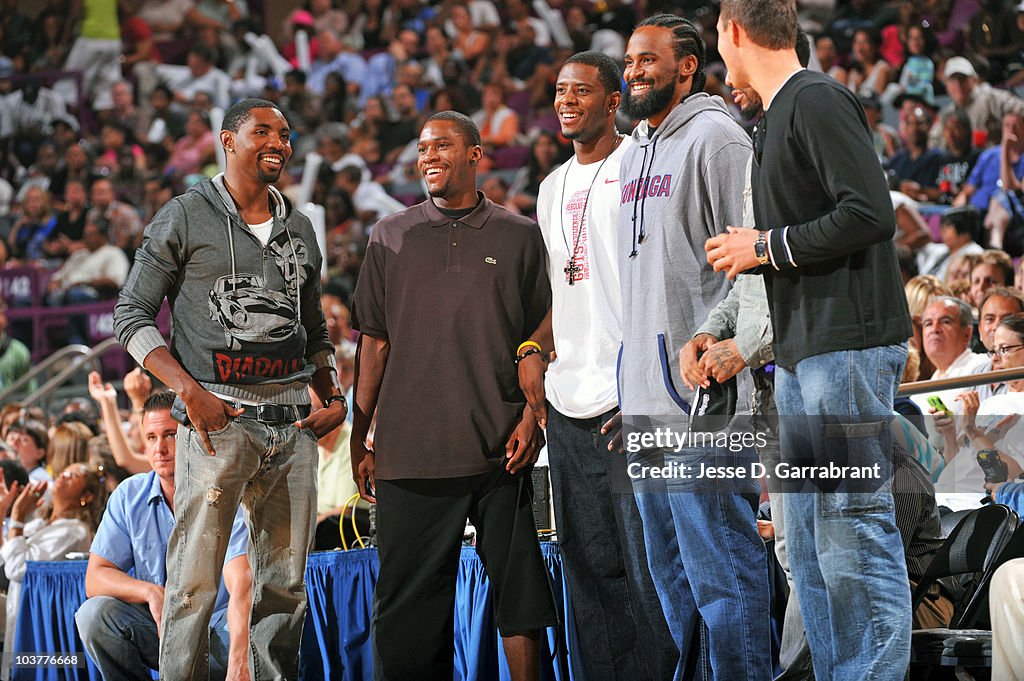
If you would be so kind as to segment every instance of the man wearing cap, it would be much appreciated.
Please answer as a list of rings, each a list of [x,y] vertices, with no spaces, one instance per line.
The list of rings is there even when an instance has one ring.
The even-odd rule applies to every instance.
[[[967,58],[956,56],[947,60],[943,73],[945,85],[952,101],[940,110],[940,119],[958,107],[966,110],[974,131],[986,131],[999,124],[1006,113],[1014,112],[1024,114],[1024,101],[1007,91],[994,88],[987,82],[981,82],[974,67]],[[934,125],[929,136],[929,146],[935,148],[943,148],[942,125]]]

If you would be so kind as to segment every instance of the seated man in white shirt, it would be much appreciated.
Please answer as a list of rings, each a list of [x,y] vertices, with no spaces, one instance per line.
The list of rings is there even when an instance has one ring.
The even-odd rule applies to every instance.
[[[973,331],[973,312],[968,304],[956,298],[941,296],[934,299],[925,309],[922,319],[923,347],[926,356],[936,368],[932,380],[966,376],[984,371],[988,364],[987,355],[972,352],[969,346]],[[962,391],[955,389],[914,396],[913,400],[925,414],[931,413],[927,399],[930,395],[939,395],[950,410],[960,414],[952,399]]]
[[[225,110],[230,104],[231,77],[223,71],[215,66],[213,53],[209,47],[199,44],[190,49],[187,58],[187,66],[162,64],[157,67],[158,74],[173,92],[175,100],[182,104],[190,103],[197,92],[205,92],[209,94],[215,106]]]
[[[994,475],[989,482],[978,458],[983,453],[996,465],[1000,462],[1005,468],[1003,479],[1015,480],[1024,470],[1024,380],[1008,381],[1006,393],[980,400],[978,392],[970,390],[960,393],[954,400],[962,405],[962,415],[955,418],[936,417],[935,425],[943,437],[943,457],[946,463],[936,485],[937,491],[950,492],[956,497],[965,496],[968,506],[977,506],[984,491],[992,489],[992,484],[1000,477]],[[1013,314],[1003,319],[993,334],[992,368],[996,370],[1024,367],[1024,314]],[[956,510],[955,504],[947,502],[947,506]]]
[[[71,254],[65,262],[50,278],[47,288],[47,305],[54,306],[85,304],[114,298],[126,280],[129,268],[129,262],[124,251],[108,241],[108,222],[102,218],[88,220],[83,230],[82,242],[86,247]],[[72,344],[88,344],[89,338],[87,320],[84,315],[71,315],[69,319],[67,341]]]
[[[358,217],[366,225],[371,225],[379,219],[406,209],[405,204],[390,196],[384,188],[377,182],[364,178],[363,169],[355,165],[349,165],[341,168],[335,180],[336,185],[348,191],[353,201]]]
[[[988,355],[975,353],[970,348],[970,341],[973,334],[973,311],[969,305],[957,298],[943,296],[934,298],[925,309],[922,320],[923,352],[936,368],[932,380],[967,376],[985,371],[989,364]],[[936,413],[927,400],[934,396],[939,397],[952,414],[963,414],[963,403],[955,399],[964,389],[939,390],[913,396],[911,400],[927,415]],[[935,426],[934,419],[925,418],[930,443],[938,451],[943,451],[944,443],[941,435]]]

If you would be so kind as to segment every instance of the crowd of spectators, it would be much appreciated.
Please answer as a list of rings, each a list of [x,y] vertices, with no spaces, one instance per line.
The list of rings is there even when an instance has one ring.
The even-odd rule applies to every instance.
[[[709,55],[707,90],[733,104],[717,49],[715,3],[603,0],[422,1],[418,0],[312,0],[289,11],[283,26],[264,26],[259,0],[49,0],[29,12],[16,0],[0,2],[0,267],[30,264],[49,273],[45,304],[66,305],[113,299],[122,285],[146,224],[169,198],[219,171],[217,129],[223,110],[238,97],[258,96],[278,103],[291,125],[295,155],[278,188],[294,202],[323,206],[327,248],[324,307],[343,372],[351,369],[353,349],[347,309],[373,223],[425,197],[415,169],[417,132],[428,115],[450,108],[472,115],[484,141],[480,188],[494,201],[517,213],[533,216],[540,182],[572,152],[552,112],[555,77],[563,60],[575,52],[598,48],[621,62],[628,35],[639,20],[662,9],[684,14],[702,28]],[[799,4],[802,23],[813,41],[812,64],[858,94],[873,133],[879,161],[888,171],[907,294],[915,324],[908,380],[949,377],[1024,365],[1024,327],[1014,314],[1024,312],[1024,272],[1013,264],[1024,252],[1024,4],[1001,0],[808,0]],[[146,471],[138,411],[120,411],[116,395],[95,376],[90,382],[91,401],[71,401],[60,415],[9,403],[0,409],[0,448],[10,461],[0,461],[0,510],[27,523],[23,534],[59,534],[50,557],[87,546],[107,492],[128,474]],[[925,429],[935,450],[926,465],[940,493],[983,486],[976,464],[954,464],[988,442],[986,424],[1000,414],[1023,412],[1022,382],[942,395],[953,415]],[[322,440],[320,520],[334,538],[352,487],[336,483],[347,468],[347,425]],[[24,329],[9,326],[0,308],[0,380],[7,385],[29,366]],[[11,580],[20,579],[18,529],[0,536],[0,556]],[[124,377],[126,405],[140,409],[152,386],[136,371]],[[1000,446],[1012,473],[1024,467],[1024,451]],[[67,340],[86,341],[86,333],[72,317]],[[977,504],[976,491],[961,502]]]
[[[51,0],[32,14],[16,1],[7,0],[0,25],[0,91],[4,99],[0,135],[0,263],[33,263],[54,271],[85,245],[86,224],[92,224],[131,260],[145,223],[169,196],[218,171],[216,130],[222,110],[237,97],[258,96],[278,102],[293,127],[296,154],[282,188],[290,197],[326,207],[329,276],[350,291],[372,222],[424,196],[414,168],[416,132],[427,115],[449,107],[474,116],[486,148],[482,188],[512,210],[532,215],[539,181],[569,153],[550,108],[556,67],[571,53],[595,47],[621,60],[626,36],[642,16],[663,9],[681,12],[701,25],[709,50],[708,90],[730,100],[716,46],[714,3],[707,3],[541,2],[475,0],[465,5],[453,2],[312,0],[287,12],[282,26],[264,26],[262,3],[240,0],[111,0],[99,3]],[[917,203],[975,207],[981,219],[971,243],[1022,255],[1024,211],[1014,195],[1024,170],[1020,91],[1024,86],[1024,5],[1002,0],[858,0],[848,3],[801,1],[801,19],[816,44],[811,66],[827,72],[859,95],[875,135],[879,159],[890,172],[903,246],[915,251],[921,274],[945,274],[951,255],[926,228]],[[120,283],[116,271],[88,286],[87,300],[110,298]],[[74,296],[51,296],[51,302],[75,302]]]

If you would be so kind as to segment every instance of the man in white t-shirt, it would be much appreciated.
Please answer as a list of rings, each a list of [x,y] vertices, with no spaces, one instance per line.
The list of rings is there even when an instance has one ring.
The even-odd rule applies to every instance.
[[[190,103],[197,93],[206,92],[211,98],[215,106],[225,109],[231,104],[230,94],[231,78],[215,65],[214,54],[210,48],[198,43],[190,49],[187,58],[187,66],[162,64],[157,67],[158,73],[172,91],[176,101],[183,104]]]
[[[611,444],[613,434],[603,427],[618,411],[616,372],[622,320],[616,236],[620,193],[619,163],[631,139],[616,132],[614,118],[620,99],[621,76],[613,60],[599,52],[582,52],[568,59],[559,71],[554,105],[564,136],[573,141],[575,156],[543,180],[538,195],[538,218],[548,254],[553,306],[539,328],[517,351],[520,383],[542,426],[546,425],[557,532],[580,639],[580,662],[590,679],[658,679],[671,677],[679,654],[667,627],[647,565],[641,521],[626,470],[626,459]]]

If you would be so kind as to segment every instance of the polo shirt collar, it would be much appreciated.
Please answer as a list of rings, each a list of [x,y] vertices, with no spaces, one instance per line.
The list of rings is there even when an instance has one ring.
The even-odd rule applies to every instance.
[[[473,211],[457,221],[471,227],[481,230],[494,211],[494,205],[480,190],[477,190],[478,204]],[[433,227],[440,227],[451,223],[452,219],[442,213],[433,202],[430,197],[421,204],[425,220]]]

